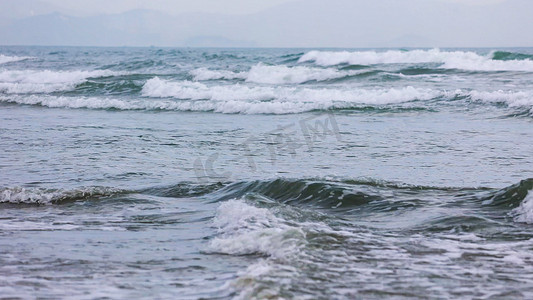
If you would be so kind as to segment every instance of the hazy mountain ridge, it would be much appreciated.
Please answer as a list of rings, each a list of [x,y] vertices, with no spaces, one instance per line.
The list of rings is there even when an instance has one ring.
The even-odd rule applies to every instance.
[[[276,47],[403,47],[533,46],[533,39],[530,34],[533,30],[533,20],[529,17],[533,8],[533,1],[513,0],[484,6],[424,0],[394,0],[364,1],[331,0],[326,2],[319,0],[306,0],[286,3],[254,14],[234,16],[202,13],[190,13],[173,16],[162,12],[149,10],[133,10],[118,14],[105,14],[87,17],[76,17],[56,12],[30,16],[19,14],[23,16],[0,25],[0,44],[34,45],[139,46],[211,46],[232,47],[253,46]],[[52,7],[44,7],[42,11],[48,12]],[[36,1],[24,0],[29,3],[39,3]]]

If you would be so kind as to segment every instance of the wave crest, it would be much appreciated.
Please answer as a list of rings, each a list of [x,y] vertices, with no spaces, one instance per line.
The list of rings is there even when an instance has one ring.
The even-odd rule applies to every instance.
[[[119,73],[107,70],[81,71],[63,71],[41,70],[4,70],[0,72],[0,92],[11,94],[36,93],[49,93],[57,91],[64,91],[74,89],[76,85],[84,82],[89,78],[107,77],[109,76],[122,75],[125,73]]]
[[[281,258],[285,258],[292,253],[299,249],[305,242],[305,234],[300,227],[285,224],[284,220],[277,217],[265,208],[260,208],[247,204],[241,200],[230,200],[221,204],[218,208],[213,224],[218,230],[218,236],[211,241],[209,247],[212,252],[236,255],[243,255],[258,254]]]
[[[164,98],[169,97],[181,100],[205,100],[203,101],[181,101],[170,104],[168,108],[172,107],[177,110],[210,111],[225,113],[271,113],[275,114],[298,113],[307,111],[351,108],[357,105],[378,105],[400,103],[418,100],[429,100],[441,96],[441,92],[428,89],[420,89],[408,86],[403,88],[377,89],[373,90],[365,89],[304,88],[288,87],[261,87],[257,86],[251,87],[238,84],[232,85],[221,85],[209,86],[202,83],[185,81],[175,82],[163,80],[156,77],[147,81],[142,90],[144,96],[154,98]]]
[[[360,74],[362,71],[339,71],[335,69],[315,68],[300,66],[290,67],[282,65],[274,65],[276,66],[265,65],[261,63],[251,67],[249,71],[245,72],[234,72],[226,70],[212,70],[204,68],[196,69],[190,72],[195,81],[218,80],[230,80],[237,79],[252,83],[269,84],[299,84],[311,81],[324,81],[342,78]]]
[[[28,188],[14,187],[16,188],[6,188],[0,189],[0,203],[25,204],[54,204],[91,198],[111,196],[115,194],[125,192],[118,189],[106,187],[88,187],[70,190],[58,189]]]
[[[32,58],[30,57],[26,57],[12,56],[8,56],[0,54],[0,64],[2,64],[12,62],[20,61],[28,59]]]
[[[226,70],[213,70],[206,68],[199,68],[194,70],[190,71],[190,73],[193,77],[194,80],[198,81],[215,80],[219,80],[223,79],[227,80],[236,79],[246,79],[247,72],[234,72]]]
[[[313,62],[318,65],[325,66],[330,66],[343,64],[356,65],[395,64],[401,63],[406,64],[435,63],[441,64],[439,68],[450,69],[456,69],[474,71],[520,71],[533,72],[533,60],[529,59],[499,60],[493,59],[493,53],[485,56],[469,51],[441,51],[438,49],[422,50],[402,51],[392,50],[383,52],[367,51],[350,52],[346,51],[339,52],[327,51],[311,51],[303,55],[298,62]]]
[[[40,95],[0,95],[0,102],[34,105],[56,108],[71,108],[137,110],[192,111],[206,111],[231,114],[292,114],[320,110],[343,110],[371,108],[389,110],[405,105],[408,110],[414,104],[404,104],[413,101],[425,101],[432,100],[445,101],[463,99],[470,101],[490,104],[499,103],[511,108],[526,108],[529,114],[533,115],[533,95],[526,91],[513,92],[509,91],[478,91],[458,90],[452,91],[427,89],[411,87],[380,89],[317,88],[278,86],[248,86],[239,84],[227,85],[208,85],[200,82],[163,80],[156,77],[147,81],[142,88],[141,94],[146,98],[62,96]]]

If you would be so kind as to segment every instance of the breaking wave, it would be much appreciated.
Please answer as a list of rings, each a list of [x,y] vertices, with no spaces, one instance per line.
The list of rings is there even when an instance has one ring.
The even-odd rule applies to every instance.
[[[11,62],[20,61],[32,58],[30,57],[26,57],[12,56],[8,56],[0,54],[0,64],[2,64]]]
[[[515,221],[518,222],[524,223],[533,224],[533,193],[529,192],[526,197],[521,203],[520,206],[512,210],[510,214],[513,216]]]
[[[281,87],[273,87],[247,86],[238,84],[232,85],[220,85],[210,86],[199,82],[181,81],[169,81],[160,79],[156,77],[147,81],[142,90],[142,94],[147,97],[163,98],[168,97],[179,99],[204,100],[227,101],[265,101],[270,100],[300,102],[314,102],[343,101],[368,104],[383,104],[405,102],[407,101],[431,99],[439,95],[439,92],[428,89],[420,89],[412,87],[384,89],[355,89],[347,88],[341,89]]]
[[[0,203],[25,204],[57,204],[65,202],[100,197],[112,196],[113,195],[124,192],[123,190],[106,187],[88,187],[70,190],[60,189],[27,188],[16,187],[14,188],[6,188],[0,189]]]
[[[280,218],[276,216],[266,208],[260,208],[247,204],[244,200],[228,200],[218,207],[213,223],[218,232],[218,236],[211,241],[209,247],[212,252],[236,255],[244,255],[257,254],[283,258],[297,250],[305,241],[305,235],[300,227],[287,224]]]
[[[480,101],[490,103],[503,103],[511,107],[533,107],[533,94],[528,92],[518,92],[498,90],[498,91],[489,92],[475,91],[468,92],[471,99],[475,101]]]
[[[193,79],[197,81],[214,80],[227,79],[225,80],[238,79],[246,79],[246,72],[235,72],[224,70],[213,70],[205,68],[200,68],[190,71],[190,73],[193,77]]]
[[[76,85],[84,82],[90,78],[106,77],[124,74],[106,70],[84,71],[63,71],[41,70],[2,70],[0,73],[0,92],[8,94],[39,93],[47,93],[70,90],[74,89]]]
[[[334,69],[314,68],[300,66],[290,67],[282,65],[270,66],[262,64],[254,65],[248,72],[233,72],[225,70],[211,70],[203,68],[190,71],[196,81],[227,79],[225,80],[238,79],[247,81],[245,82],[271,84],[298,84],[313,81],[323,81],[351,76],[361,73],[360,71],[339,71]]]
[[[251,87],[238,84],[209,86],[202,83],[189,81],[173,82],[155,78],[148,81],[141,90],[145,98],[101,97],[67,96],[37,95],[8,95],[0,96],[0,102],[28,105],[36,105],[54,108],[137,110],[190,111],[201,111],[232,114],[292,114],[320,110],[356,110],[372,107],[384,109],[414,101],[422,101],[435,100],[444,102],[457,99],[465,99],[474,102],[492,104],[502,104],[512,108],[521,108],[526,109],[528,114],[533,114],[533,96],[527,92],[496,91],[488,92],[458,90],[454,91],[424,89],[411,87],[382,89],[344,89],[280,87]],[[419,103],[418,108],[427,104]]]
[[[420,50],[404,51],[392,50],[384,52],[368,51],[349,52],[347,51],[338,52],[330,51],[311,51],[303,55],[299,60],[300,63],[305,62],[313,62],[318,65],[325,66],[329,66],[345,64],[354,65],[396,64],[400,63],[405,64],[436,63],[440,64],[440,68],[449,69],[456,69],[472,71],[518,71],[533,72],[533,62],[530,58],[506,60],[493,58],[499,55],[497,52],[486,55],[481,55],[474,52],[464,51],[442,51],[438,49],[431,50]]]

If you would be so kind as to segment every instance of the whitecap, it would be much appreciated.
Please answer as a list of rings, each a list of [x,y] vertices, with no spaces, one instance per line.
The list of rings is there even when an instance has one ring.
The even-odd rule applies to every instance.
[[[58,203],[64,201],[82,199],[93,197],[107,196],[118,193],[122,190],[104,187],[84,187],[70,190],[60,189],[27,188],[19,187],[14,187],[12,188],[6,188],[0,189],[0,203],[27,204],[49,204]]]
[[[108,76],[123,75],[124,73],[115,72],[107,70],[84,71],[80,70],[74,71],[31,70],[0,70],[0,92],[9,94],[32,93],[48,93],[56,91],[64,91],[74,89],[76,85],[84,82],[89,78],[107,77]]]
[[[284,223],[283,220],[272,214],[268,209],[255,207],[246,203],[242,200],[230,200],[219,205],[213,224],[217,229],[218,236],[211,241],[209,245],[209,250],[213,252],[236,255],[257,254],[267,255],[271,257],[284,258],[298,251],[301,246],[305,244],[305,235],[303,231],[300,227],[292,226]]]
[[[302,66],[288,67],[290,66],[279,65],[271,66],[260,63],[251,67],[249,71],[245,72],[234,72],[227,70],[212,70],[205,68],[196,69],[190,72],[195,81],[220,80],[228,80],[239,79],[249,83],[272,84],[298,84],[310,81],[322,81],[341,78],[358,74],[363,71],[341,71],[329,68],[314,68]]]
[[[190,73],[196,81],[217,80],[224,79],[228,80],[235,79],[246,79],[246,72],[234,72],[226,70],[213,70],[205,68],[198,68],[190,71]]]
[[[533,224],[533,192],[532,194],[529,190],[527,196],[523,199],[519,206],[511,211],[510,214],[514,219],[514,221],[523,223],[532,224]]]
[[[303,55],[298,62],[313,62],[318,65],[325,66],[330,66],[342,64],[359,65],[390,64],[396,64],[400,63],[407,64],[432,63],[440,63],[440,68],[451,69],[456,69],[476,71],[520,71],[533,72],[533,61],[528,59],[520,60],[513,60],[501,61],[492,59],[492,54],[486,55],[482,55],[469,51],[442,51],[438,49],[433,49],[429,50],[419,50],[405,51],[391,50],[382,52],[370,51],[358,51],[354,52],[342,51],[311,51]]]
[[[13,56],[8,56],[0,54],[0,64],[2,64],[12,62],[20,61],[28,59],[31,59],[31,57],[27,57]]]

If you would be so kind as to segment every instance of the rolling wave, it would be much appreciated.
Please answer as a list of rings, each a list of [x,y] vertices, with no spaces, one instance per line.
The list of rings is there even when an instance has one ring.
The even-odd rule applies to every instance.
[[[313,62],[318,65],[325,66],[330,66],[346,64],[353,65],[397,64],[411,64],[434,63],[439,64],[439,68],[448,69],[454,69],[476,71],[518,71],[533,72],[533,60],[528,58],[507,60],[498,59],[494,59],[494,54],[490,54],[485,56],[472,52],[458,51],[441,51],[436,48],[431,50],[422,50],[402,51],[392,50],[384,52],[368,51],[349,52],[347,51],[338,52],[328,51],[311,51],[300,57],[299,62]]]
[[[210,241],[208,250],[214,253],[221,253],[235,255],[244,255],[257,254],[280,258],[285,258],[289,255],[293,254],[306,243],[305,234],[301,227],[287,224],[285,220],[276,216],[266,208],[261,208],[248,204],[244,201],[235,199],[222,203],[218,208],[212,224],[217,228],[217,236]]]
[[[425,100],[437,97],[440,93],[427,89],[419,89],[412,87],[368,90],[366,89],[353,89],[347,88],[343,89],[311,88],[280,87],[247,86],[238,84],[232,85],[218,85],[212,86],[197,82],[183,81],[173,81],[163,80],[157,77],[147,81],[143,88],[142,92],[144,96],[157,98],[172,97],[178,99],[229,101],[266,101],[270,100],[287,102],[318,103],[328,104],[334,101],[341,101],[366,104],[383,104],[396,103],[417,100]]]
[[[63,71],[41,70],[2,70],[0,73],[0,92],[8,94],[39,93],[49,93],[59,91],[65,91],[74,89],[76,85],[85,82],[88,78],[109,77],[107,76],[123,75],[123,73],[106,70],[82,71]]]
[[[533,223],[533,178],[526,179],[514,185],[501,189],[437,187],[409,185],[373,180],[292,179],[279,178],[273,180],[210,184],[206,185],[189,183],[181,183],[172,186],[148,188],[136,191],[130,191],[107,187],[83,187],[69,190],[61,189],[26,188],[0,188],[0,203],[21,204],[59,204],[73,201],[111,197],[122,194],[136,193],[175,198],[188,197],[204,197],[212,202],[225,202],[232,199],[270,199],[276,203],[310,209],[322,209],[336,213],[356,213],[355,208],[365,208],[367,212],[389,212],[398,210],[423,208],[433,203],[435,198],[447,198],[455,205],[469,205],[473,206],[508,210],[508,214],[517,222]],[[443,223],[448,223],[447,219],[443,219]]]
[[[499,220],[507,214],[513,217],[514,222],[533,223],[533,178],[526,179],[514,185],[501,189],[417,186],[368,180],[335,180],[313,179],[282,179],[266,180],[268,181],[239,182],[227,185],[210,196],[219,201],[226,201],[232,199],[247,199],[254,201],[263,197],[280,204],[294,206],[313,210],[320,209],[336,214],[354,214],[361,213],[363,208],[366,213],[390,213],[394,211],[402,211],[406,209],[428,209],[436,203],[434,199],[449,199],[447,205],[456,206],[470,206],[480,214],[476,217],[468,216],[440,216],[436,218],[430,218],[424,226],[444,227],[448,228],[459,219],[466,223],[466,219],[471,218],[469,222],[481,225],[487,222],[492,223],[482,210],[488,208],[503,208],[507,213],[493,215]]]
[[[234,72],[226,70],[213,70],[205,68],[200,68],[190,71],[190,73],[196,81],[217,80],[224,79],[228,80],[235,79],[246,79],[246,72]]]
[[[24,188],[16,187],[14,188],[6,188],[0,189],[0,203],[23,204],[59,204],[72,201],[95,198],[106,197],[126,192],[125,191],[118,189],[106,187],[87,187],[69,190],[61,189]]]
[[[533,59],[533,55],[513,52],[503,51],[494,51],[491,53],[492,59],[497,60],[531,60]]]
[[[531,190],[533,190],[533,178],[529,178],[521,181],[518,183],[513,185],[491,193],[489,195],[482,197],[483,205],[500,207],[505,208],[515,208],[519,206],[528,195]]]
[[[533,96],[528,92],[493,91],[489,92],[458,90],[454,91],[423,89],[411,87],[382,89],[336,89],[320,88],[247,86],[238,84],[210,86],[199,82],[181,81],[168,81],[154,78],[147,81],[142,89],[143,98],[66,96],[38,95],[0,95],[0,102],[28,105],[36,105],[54,108],[76,108],[130,110],[196,111],[201,111],[234,114],[293,114],[319,110],[358,110],[371,107],[385,109],[415,101],[419,101],[416,107],[408,106],[414,109],[430,109],[439,103],[460,99],[481,104],[502,104],[509,108],[524,110],[524,114],[533,115]],[[125,88],[137,88],[127,84]],[[464,102],[457,102],[457,105],[464,105]],[[436,100],[429,102],[423,101]]]
[[[311,81],[323,81],[348,77],[362,73],[361,71],[339,71],[335,69],[313,68],[300,66],[290,67],[282,65],[270,66],[262,64],[252,66],[248,72],[233,72],[225,70],[211,70],[204,68],[196,69],[190,72],[195,81],[215,80],[226,79],[226,80],[239,79],[252,83],[277,84],[296,84],[305,83]]]
[[[31,57],[27,57],[13,56],[8,56],[0,54],[0,64],[4,64],[6,63],[20,61],[28,59],[31,59]]]

